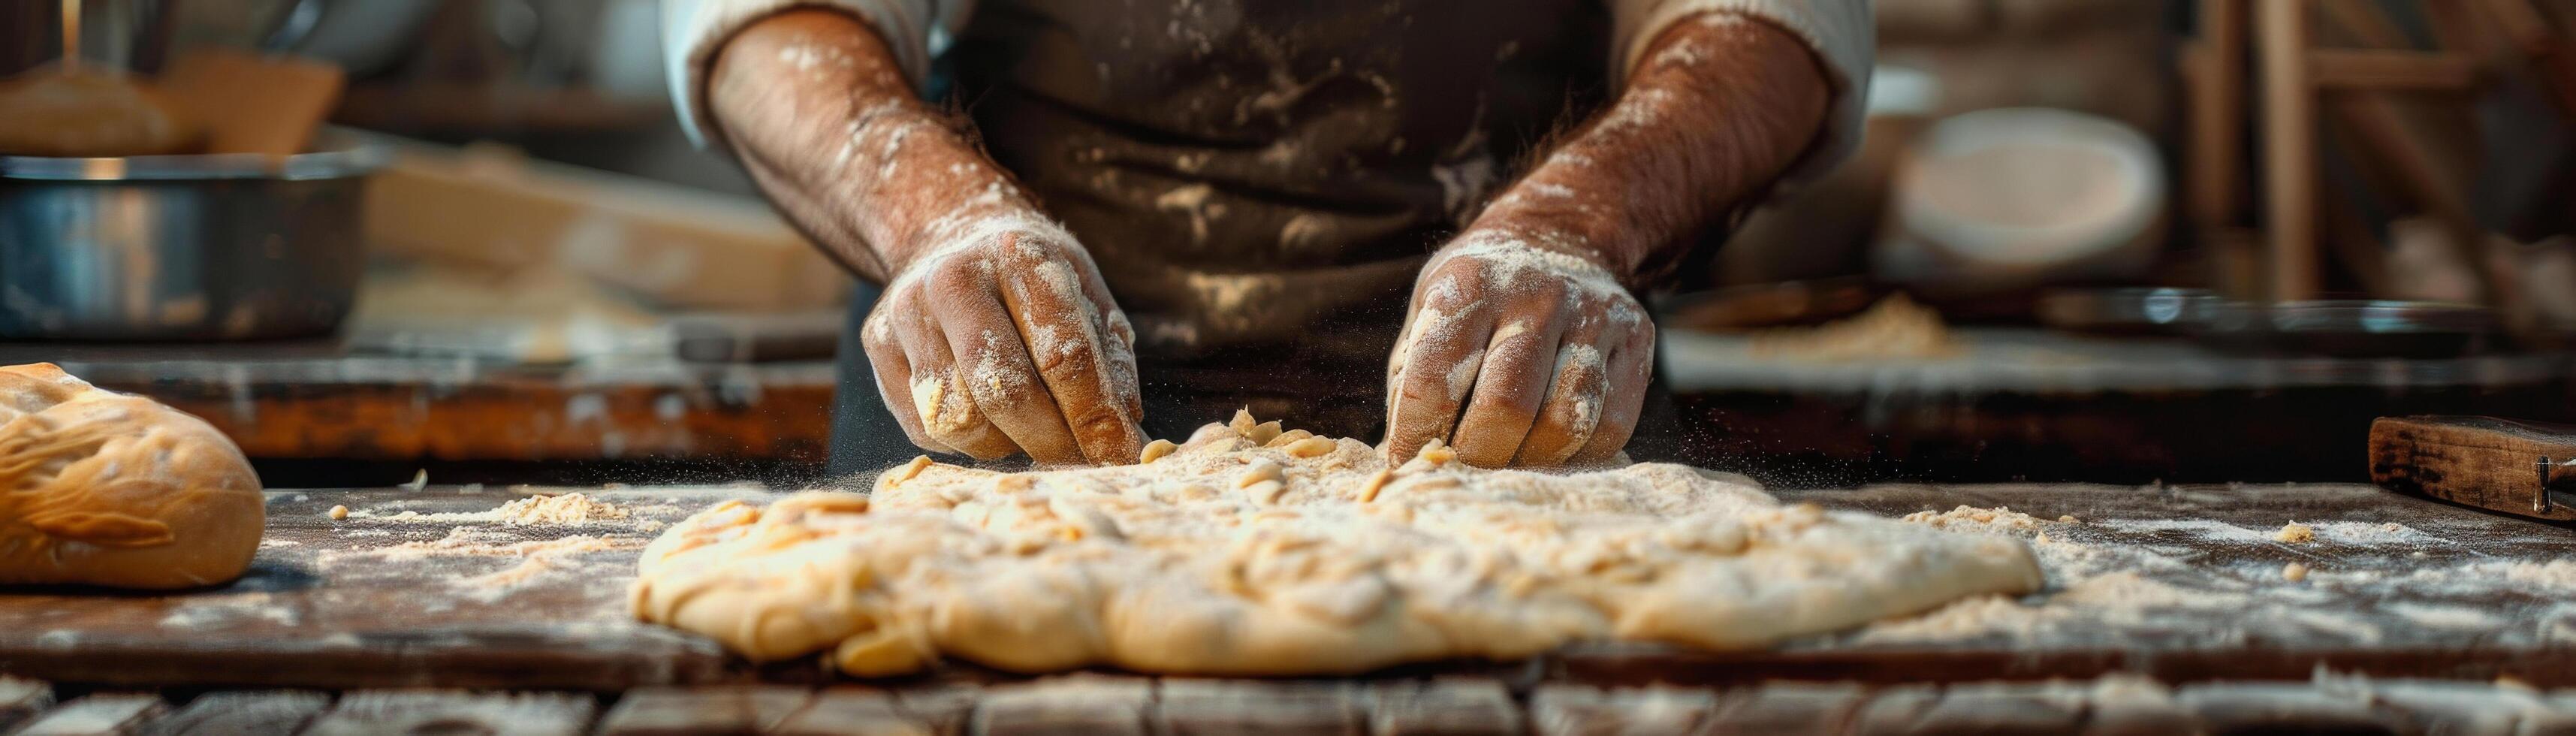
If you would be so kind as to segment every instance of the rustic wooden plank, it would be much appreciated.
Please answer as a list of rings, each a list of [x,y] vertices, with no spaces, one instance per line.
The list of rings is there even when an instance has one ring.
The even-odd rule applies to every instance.
[[[2489,682],[2405,680],[2368,683],[2374,702],[2407,718],[2424,732],[2453,736],[2510,736],[2517,734],[2564,732],[2576,727],[2576,720],[2554,711],[2540,692],[2524,687],[2507,686]]]
[[[207,420],[254,457],[343,459],[542,460],[666,457],[821,462],[828,453],[829,411],[837,379],[830,361],[699,366],[670,359],[635,359],[571,368],[526,366],[486,359],[347,356],[331,345],[231,347],[173,349],[43,345],[0,345],[0,362],[51,361],[103,388],[146,395]]]
[[[906,711],[892,692],[875,688],[837,687],[815,692],[806,707],[786,717],[769,732],[790,736],[927,736],[952,732]]]
[[[159,696],[150,694],[104,693],[85,696],[62,704],[42,714],[16,732],[14,736],[84,736],[138,733],[150,719],[167,711],[167,706]]]
[[[1940,684],[1911,684],[1890,686],[1872,692],[1853,714],[1844,732],[1869,736],[1917,733],[1924,713],[1934,708],[1940,702],[1942,691]]]
[[[151,722],[142,732],[156,736],[215,736],[221,734],[284,734],[297,732],[331,704],[329,694],[307,691],[235,691],[207,693],[189,701],[185,707]]]
[[[1958,505],[2009,506],[2049,520],[2070,513],[2082,523],[2048,527],[2051,536],[2103,552],[2148,550],[2170,563],[2138,571],[2142,581],[2190,594],[2256,586],[2250,605],[2294,595],[2297,606],[2196,606],[2148,616],[1977,638],[1873,639],[1856,632],[1810,637],[1762,651],[1698,652],[1662,646],[1586,644],[1508,668],[1591,685],[1743,686],[1770,679],[1952,682],[2088,677],[2131,671],[2176,682],[2248,677],[2303,680],[2320,666],[2382,678],[2490,679],[2505,674],[2548,688],[2576,682],[2576,659],[2566,656],[2564,634],[2576,621],[2559,603],[2576,591],[2576,574],[2558,560],[2576,558],[2576,539],[2562,530],[2359,486],[2149,487],[2015,486],[1878,486],[1856,490],[1783,491],[1782,498],[1891,515]],[[269,537],[249,578],[228,588],[171,595],[98,595],[90,591],[31,590],[0,596],[0,670],[55,681],[141,686],[300,688],[444,687],[616,691],[639,687],[743,682],[757,675],[703,637],[633,622],[625,606],[636,552],[659,528],[720,499],[764,496],[756,489],[591,490],[591,495],[632,512],[615,524],[517,526],[472,520],[524,491],[431,489],[422,491],[280,492],[272,496]],[[453,535],[491,535],[505,547],[588,537],[610,548],[552,557],[563,566],[520,570],[533,556],[505,548],[458,556],[438,546]],[[2291,520],[2319,524],[2319,541],[2292,545],[2269,536]],[[2305,585],[2279,584],[2282,563],[2296,560],[2321,571]],[[2357,621],[2367,637],[2335,626],[2273,627],[2326,616]],[[533,574],[505,587],[470,582],[514,570]],[[2478,612],[2516,625],[2443,624]],[[323,512],[336,504],[370,515],[333,521]],[[2421,573],[2451,568],[2462,574],[2432,580]],[[2423,623],[2403,610],[2452,617]],[[1457,673],[1430,664],[1406,674]],[[424,517],[407,522],[387,518],[405,510]]]
[[[1852,720],[1851,733],[1871,735],[1994,734],[2055,734],[2073,732],[2084,722],[2085,705],[2084,695],[2029,683],[1973,683],[1955,686],[1923,685],[1896,686],[1877,692]]]
[[[1163,678],[1158,684],[1154,717],[1158,733],[1186,736],[1201,734],[1361,734],[1362,722],[1356,686],[1346,682],[1314,681],[1292,682],[1182,678]]]
[[[1660,686],[1606,690],[1584,685],[1544,685],[1531,694],[1528,716],[1534,733],[1555,736],[1574,736],[1624,734],[1678,734],[1695,732],[1710,721],[1719,702],[1715,690],[1673,688]]]
[[[764,496],[755,488],[587,489],[586,495],[615,507],[626,518],[579,524],[509,525],[492,513],[498,506],[546,489],[430,489],[421,490],[271,492],[263,546],[246,578],[222,588],[165,595],[101,595],[85,590],[37,589],[0,596],[0,669],[55,681],[145,687],[352,689],[420,687],[618,691],[644,686],[741,681],[739,665],[711,639],[634,621],[627,607],[636,555],[662,527],[723,499]],[[327,509],[345,504],[355,514],[332,520]]]
[[[1855,711],[1868,701],[1869,691],[1856,683],[1811,683],[1775,682],[1754,685],[1729,691],[1708,720],[1707,733],[1767,734],[1772,733],[1832,733],[1840,731]]]
[[[1099,736],[1126,734],[1141,736],[1150,733],[1147,723],[1153,696],[1151,680],[1084,674],[1049,678],[1026,683],[995,686],[985,691],[972,718],[970,732],[979,735],[1006,736],[1071,733]]]
[[[2262,682],[2218,682],[2185,686],[2177,690],[2174,700],[2199,718],[2206,733],[2280,732],[2286,730],[2356,734],[2385,733],[2416,733],[2421,731],[2399,714],[2374,708],[2366,696],[2328,692],[2307,683]]]
[[[2576,691],[2560,690],[2549,692],[2543,699],[2545,706],[2540,709],[2527,711],[2525,721],[2518,733],[2534,736],[2576,736]],[[2516,683],[2515,688],[2520,689],[2527,687]]]
[[[2576,495],[2558,493],[2556,498],[2541,495],[2543,481],[2535,462],[2545,458],[2556,464],[2576,459],[2576,428],[2479,417],[2416,417],[2384,417],[2372,423],[2369,436],[2370,470],[2373,482],[2383,487],[2509,513],[2565,521],[2576,520]]]
[[[2198,717],[2175,699],[2173,691],[2161,683],[2131,675],[2118,675],[2097,680],[2087,689],[2086,696],[2089,708],[2086,732],[2103,736],[2161,736],[2167,734],[2200,732],[2201,727]]]
[[[597,731],[605,736],[653,736],[696,733],[757,734],[767,733],[788,717],[806,707],[812,696],[806,688],[789,686],[722,686],[697,688],[648,687],[625,693],[603,719]]]
[[[362,691],[345,694],[339,702],[312,723],[305,736],[353,736],[388,733],[479,733],[571,736],[587,732],[597,705],[590,696],[553,693],[481,694],[452,691]]]
[[[55,702],[51,686],[44,682],[0,675],[0,732],[5,732],[10,728],[32,718]]]
[[[1402,680],[1374,683],[1367,695],[1369,732],[1377,736],[1456,736],[1518,734],[1525,730],[1520,706],[1502,682],[1490,679],[1441,677],[1424,680]]]
[[[926,725],[935,733],[944,735],[962,733],[967,727],[983,688],[973,683],[956,683],[908,687],[896,692],[897,703],[904,713]]]

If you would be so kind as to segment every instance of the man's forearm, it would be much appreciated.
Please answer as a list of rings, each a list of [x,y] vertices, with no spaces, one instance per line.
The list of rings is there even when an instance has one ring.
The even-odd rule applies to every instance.
[[[1831,91],[1823,71],[1802,40],[1774,25],[1732,14],[1714,13],[1676,23],[1646,47],[1619,98],[1568,138],[1481,214],[1470,229],[1511,230],[1538,245],[1592,256],[1631,287],[1652,283],[1668,276],[1693,238],[1751,197],[1757,196],[1807,149],[1820,134]]]
[[[885,281],[954,233],[942,232],[1033,211],[1027,199],[948,117],[916,99],[892,53],[862,19],[825,9],[782,13],[748,27],[726,43],[708,77],[708,102],[720,131],[755,180],[789,218],[842,261],[874,280]]]

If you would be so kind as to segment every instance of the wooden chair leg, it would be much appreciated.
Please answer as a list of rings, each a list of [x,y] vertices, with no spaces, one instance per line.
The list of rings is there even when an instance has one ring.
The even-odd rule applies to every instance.
[[[2191,209],[2197,225],[2204,232],[2235,224],[2242,169],[2243,69],[2246,40],[2246,10],[2243,0],[2198,0],[2199,39],[2192,60],[2191,172]]]
[[[2316,98],[2307,63],[2310,30],[2307,24],[2309,0],[2267,0],[2255,4],[2264,100],[2263,138],[2267,172],[2266,226],[2269,231],[2269,296],[2274,302],[2314,299],[2318,291],[2316,240],[2317,189]]]

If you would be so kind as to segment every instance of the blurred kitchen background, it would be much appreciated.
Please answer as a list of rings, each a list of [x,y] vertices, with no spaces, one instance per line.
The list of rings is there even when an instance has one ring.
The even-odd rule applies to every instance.
[[[2576,0],[1877,0],[1880,54],[1863,151],[1837,174],[1754,216],[1658,306],[1667,313],[1663,371],[1690,429],[1664,452],[1792,487],[1894,480],[2361,481],[2368,420],[2387,414],[2461,413],[2576,422],[2576,47]],[[161,237],[207,209],[280,208],[269,223],[196,221],[191,248],[320,249],[347,268],[234,280],[226,287],[301,291],[307,322],[263,332],[274,312],[170,304],[151,294],[8,294],[0,303],[0,359],[54,361],[100,385],[152,395],[210,420],[239,440],[274,486],[375,486],[427,473],[435,482],[817,480],[825,454],[845,277],[766,209],[733,165],[690,148],[667,106],[654,0],[92,0],[82,7],[81,55],[90,62],[173,76],[208,50],[278,52],[342,73],[315,151],[353,140],[391,153],[382,160],[316,159],[304,180],[101,182],[94,169],[1,165],[0,239],[0,286],[34,283],[33,224],[38,208],[152,208],[153,233],[85,233],[73,238]],[[56,63],[61,12],[53,0],[0,1],[0,77]]]

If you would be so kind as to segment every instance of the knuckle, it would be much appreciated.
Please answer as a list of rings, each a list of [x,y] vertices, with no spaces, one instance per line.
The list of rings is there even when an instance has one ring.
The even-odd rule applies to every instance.
[[[1125,433],[1126,422],[1123,416],[1105,404],[1094,403],[1074,410],[1068,418],[1070,424],[1083,438],[1090,439],[1120,438]]]
[[[970,290],[977,286],[982,271],[969,267],[973,259],[959,258],[950,258],[935,266],[927,277],[928,287],[938,293],[951,294]]]
[[[1538,410],[1543,399],[1533,391],[1517,390],[1517,386],[1508,387],[1498,386],[1488,390],[1482,383],[1470,398],[1469,413],[1474,414],[1489,412],[1506,413],[1516,415],[1532,415]]]
[[[1455,407],[1455,401],[1448,392],[1445,380],[1436,382],[1425,378],[1420,374],[1414,374],[1401,384],[1397,392],[1407,407],[1430,411],[1446,412],[1445,407]]]
[[[1096,362],[1097,352],[1086,340],[1065,340],[1054,345],[1041,347],[1032,351],[1033,362],[1040,374],[1064,379],[1078,374]]]

